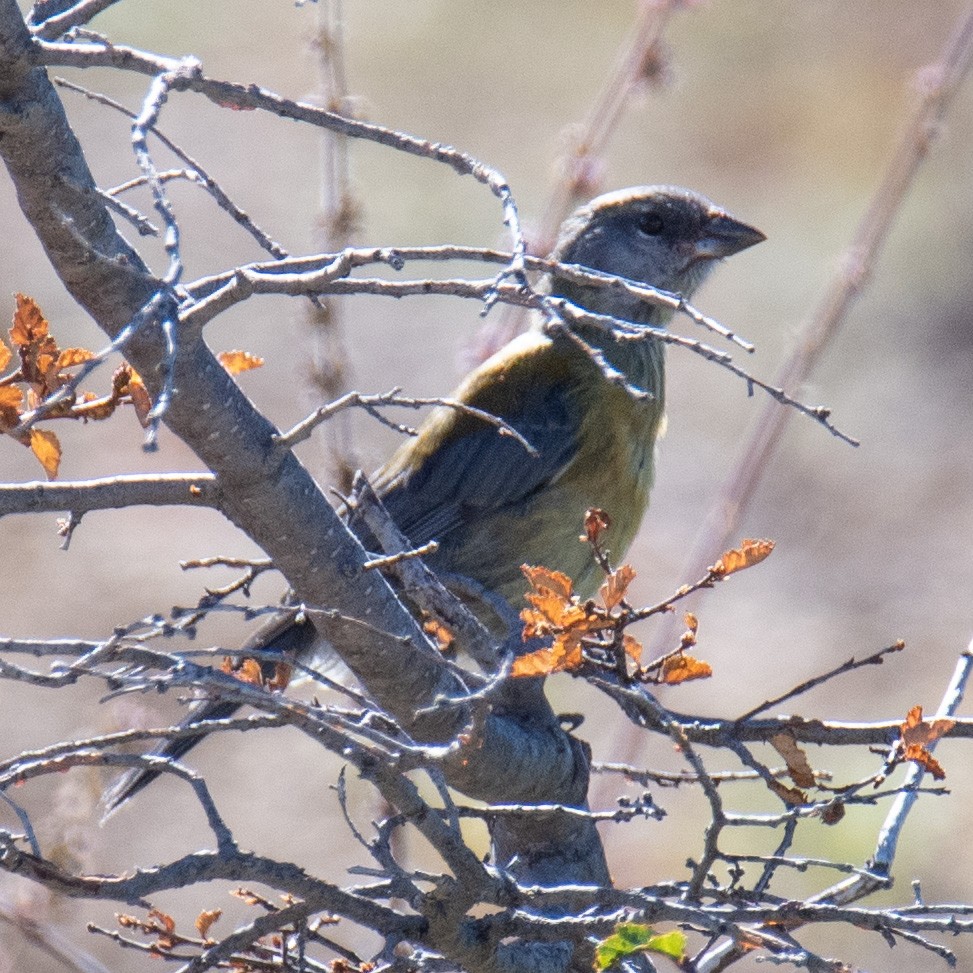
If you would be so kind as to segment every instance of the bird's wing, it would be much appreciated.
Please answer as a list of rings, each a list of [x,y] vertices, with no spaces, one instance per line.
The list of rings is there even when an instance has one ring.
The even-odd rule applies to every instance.
[[[581,412],[568,360],[543,336],[532,332],[517,339],[475,371],[457,391],[455,398],[504,420],[526,438],[537,454],[528,453],[523,444],[480,418],[442,406],[423,426],[417,438],[405,444],[375,479],[375,485],[394,521],[415,546],[433,539],[441,540],[471,517],[525,503],[538,490],[556,480],[577,454]]]

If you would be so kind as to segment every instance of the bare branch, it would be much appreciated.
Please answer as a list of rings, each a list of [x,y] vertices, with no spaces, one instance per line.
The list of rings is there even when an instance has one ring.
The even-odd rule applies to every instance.
[[[211,473],[189,474],[173,474],[130,474],[83,481],[50,482],[42,481],[20,484],[0,484],[0,517],[18,513],[38,513],[66,511],[82,514],[96,510],[119,509],[135,505],[164,506],[178,505],[207,507],[218,509],[220,504],[220,491],[215,477]]]

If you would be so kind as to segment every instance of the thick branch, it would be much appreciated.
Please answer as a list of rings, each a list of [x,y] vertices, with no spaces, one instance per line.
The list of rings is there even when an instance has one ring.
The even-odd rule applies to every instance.
[[[306,605],[329,608],[314,619],[379,702],[418,740],[449,741],[467,726],[469,715],[463,705],[435,706],[437,699],[462,697],[463,687],[377,572],[365,570],[366,552],[340,521],[321,490],[291,452],[277,448],[273,424],[257,412],[197,334],[179,334],[168,376],[159,375],[160,362],[166,361],[166,338],[159,322],[172,315],[175,301],[114,227],[55,92],[43,70],[32,66],[32,42],[14,0],[0,0],[0,148],[25,214],[69,291],[113,339],[153,301],[159,310],[129,340],[124,351],[156,396],[165,383],[174,393],[163,419],[219,478],[222,511],[266,551]],[[477,735],[480,746],[450,766],[450,783],[470,794],[508,801],[583,802],[587,781],[585,754],[565,732],[541,697],[530,719],[490,715]],[[573,824],[527,848],[514,840],[506,850],[528,872],[547,855],[571,876],[608,881],[607,868],[592,824]],[[508,217],[514,219],[508,190],[496,174],[457,151],[404,137],[380,137],[385,144],[443,161],[484,181],[503,199]],[[272,99],[255,87],[210,84],[206,95],[239,107],[267,107]],[[323,111],[302,105],[287,116],[322,124]],[[191,88],[201,75],[189,71],[178,75]],[[166,69],[178,72],[185,66],[169,64]]]

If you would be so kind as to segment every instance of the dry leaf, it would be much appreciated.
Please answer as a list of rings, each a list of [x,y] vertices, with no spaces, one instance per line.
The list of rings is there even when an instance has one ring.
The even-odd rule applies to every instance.
[[[840,822],[844,817],[846,812],[844,802],[836,800],[831,804],[824,808],[821,814],[821,819],[824,824],[831,826]]]
[[[708,663],[685,654],[680,653],[666,658],[662,665],[662,681],[666,684],[673,685],[694,679],[707,678],[712,675],[712,668]]]
[[[20,413],[23,406],[23,391],[15,386],[2,386],[0,390],[0,431],[5,431],[18,425],[20,420]]]
[[[233,657],[225,657],[221,666],[222,671],[233,676],[242,682],[253,685],[263,686],[263,679],[261,665],[256,660],[249,658],[240,660]]]
[[[599,590],[602,601],[606,610],[610,612],[624,599],[629,586],[636,575],[635,569],[628,565],[621,565],[619,568],[609,574]]]
[[[203,910],[197,917],[195,921],[195,927],[202,938],[206,939],[208,935],[208,931],[215,922],[219,920],[222,915],[222,910],[218,908],[211,910]]]
[[[12,353],[2,341],[0,341],[0,371],[6,368],[12,357]]]
[[[93,359],[95,356],[90,350],[82,348],[71,348],[60,351],[56,363],[57,370],[73,367]]]
[[[725,577],[731,574],[755,565],[767,558],[774,548],[775,542],[771,540],[764,540],[744,539],[739,547],[726,552],[721,557],[711,569],[712,573],[719,577]]]
[[[903,755],[906,760],[916,763],[933,776],[937,780],[943,780],[946,776],[942,766],[925,747],[919,744],[911,744],[904,748]]]
[[[9,332],[11,340],[16,347],[21,348],[38,342],[48,334],[48,324],[34,299],[18,292],[15,296],[17,305],[13,318],[12,326]]]
[[[623,648],[625,652],[637,665],[641,665],[641,657],[643,650],[642,644],[632,636],[625,634],[623,637]]]
[[[510,672],[513,677],[546,676],[556,672],[569,670],[579,667],[583,661],[580,638],[563,635],[557,637],[552,645],[518,657],[514,661]]]
[[[221,351],[216,357],[229,374],[234,375],[263,366],[265,360],[242,350]]]
[[[585,512],[584,523],[585,534],[579,539],[592,544],[600,543],[602,535],[611,525],[611,519],[605,511],[599,508],[590,508]]]
[[[779,797],[787,806],[795,806],[807,803],[807,795],[797,788],[791,788],[777,781],[770,781],[768,784],[769,789]]]
[[[455,635],[449,628],[436,619],[427,616],[423,621],[422,626],[425,633],[433,638],[441,652],[447,652],[452,648],[455,641]]]
[[[789,732],[781,732],[772,737],[769,742],[785,761],[789,775],[797,787],[808,788],[815,786],[815,779],[814,774],[805,754],[797,744],[795,739]]]
[[[33,452],[44,468],[48,478],[54,480],[57,476],[61,455],[61,449],[59,441],[56,435],[49,431],[32,428],[30,432],[30,447]]]
[[[931,722],[924,721],[922,717],[923,711],[921,706],[915,706],[908,713],[905,721],[900,728],[902,740],[905,746],[916,745],[926,746],[935,742],[955,727],[955,720],[944,718],[936,719]]]
[[[908,713],[905,721],[900,727],[904,759],[911,761],[916,763],[938,780],[945,779],[945,772],[941,764],[934,759],[927,747],[938,740],[955,726],[955,720],[942,718],[927,722],[922,719],[922,706],[914,706]]]

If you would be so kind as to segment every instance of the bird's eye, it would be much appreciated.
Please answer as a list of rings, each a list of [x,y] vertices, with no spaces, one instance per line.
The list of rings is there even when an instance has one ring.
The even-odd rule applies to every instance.
[[[664,222],[661,216],[655,212],[649,212],[642,215],[639,220],[638,227],[639,231],[648,236],[658,236],[662,231],[664,226]]]

